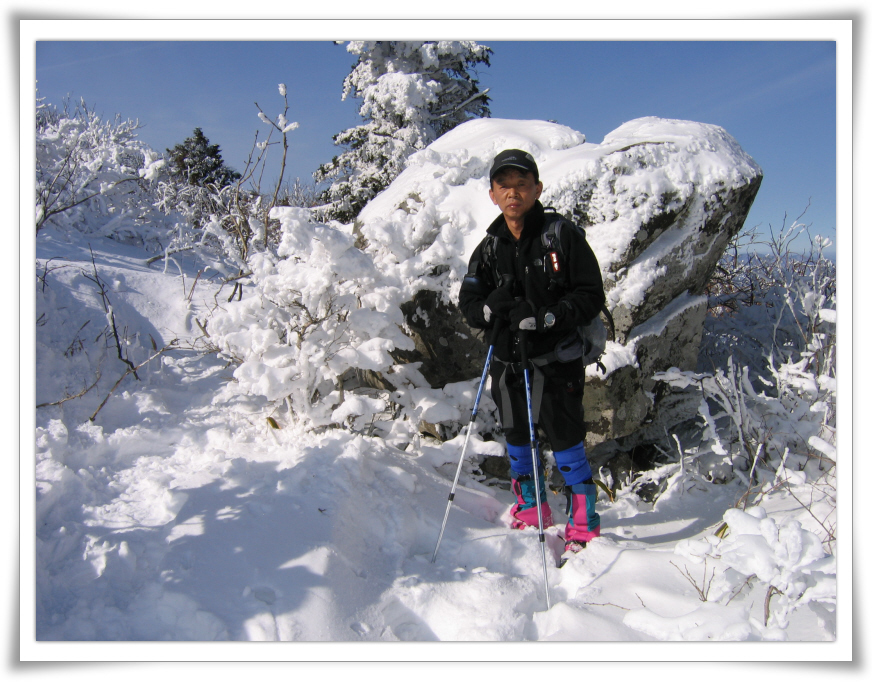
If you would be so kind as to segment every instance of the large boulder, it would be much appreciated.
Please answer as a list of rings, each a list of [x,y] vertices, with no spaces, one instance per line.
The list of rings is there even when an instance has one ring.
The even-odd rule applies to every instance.
[[[485,352],[481,335],[467,327],[455,304],[469,256],[498,212],[488,197],[488,173],[493,156],[504,148],[522,148],[535,156],[545,188],[541,199],[583,227],[600,265],[617,333],[604,358],[606,373],[588,367],[585,400],[590,452],[594,459],[644,440],[663,436],[663,429],[684,420],[695,407],[654,381],[653,374],[671,367],[695,370],[707,303],[703,290],[730,238],[740,230],[762,180],[761,169],[722,128],[706,124],[649,117],[625,123],[597,145],[586,142],[583,134],[551,122],[480,119],[459,126],[410,159],[406,170],[360,214],[355,226],[365,250],[404,287],[406,331],[415,342],[415,351],[398,352],[397,362],[419,361],[421,374],[435,387],[478,377]]]

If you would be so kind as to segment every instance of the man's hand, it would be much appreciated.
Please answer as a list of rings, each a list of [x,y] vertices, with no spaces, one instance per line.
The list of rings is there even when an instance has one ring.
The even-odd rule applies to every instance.
[[[537,318],[536,313],[528,301],[519,301],[513,307],[509,315],[512,330],[520,330],[533,331],[537,329]]]
[[[496,288],[488,297],[483,308],[483,314],[485,321],[489,323],[492,317],[501,318],[505,320],[509,320],[509,314],[516,303],[508,289],[504,287]]]

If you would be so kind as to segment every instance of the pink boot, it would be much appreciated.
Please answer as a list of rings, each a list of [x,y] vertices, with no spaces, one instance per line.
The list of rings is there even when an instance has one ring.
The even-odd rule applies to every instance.
[[[567,494],[569,519],[565,531],[565,549],[577,552],[585,547],[587,543],[594,538],[600,536],[600,518],[595,509],[595,503],[597,495],[596,486],[591,479],[589,483],[576,484],[571,486]]]
[[[538,529],[538,515],[533,478],[531,474],[512,477],[512,491],[516,494],[518,501],[511,507],[512,523],[512,529],[523,529],[529,526]],[[540,500],[542,504],[542,514],[543,530],[553,525],[552,511],[545,497],[545,491],[543,478],[541,474],[539,478],[540,490]]]

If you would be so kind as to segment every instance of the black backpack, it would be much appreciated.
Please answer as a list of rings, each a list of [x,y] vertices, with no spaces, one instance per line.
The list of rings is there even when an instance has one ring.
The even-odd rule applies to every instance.
[[[615,340],[614,319],[604,303],[599,314],[587,324],[578,327],[575,334],[570,335],[559,343],[552,352],[543,357],[534,360],[546,363],[554,361],[566,362],[582,358],[585,366],[596,364],[605,375],[606,369],[601,361],[608,339]],[[564,228],[577,231],[586,240],[585,231],[559,214],[553,208],[547,207],[546,212],[547,226],[541,236],[543,247],[547,253],[555,253],[561,264],[566,259],[561,242],[561,232]],[[499,287],[502,283],[502,276],[496,271],[495,236],[487,235],[482,250],[482,261],[491,270],[494,283]],[[564,287],[554,268],[547,268],[553,288]],[[604,315],[609,325],[608,331],[602,319]]]

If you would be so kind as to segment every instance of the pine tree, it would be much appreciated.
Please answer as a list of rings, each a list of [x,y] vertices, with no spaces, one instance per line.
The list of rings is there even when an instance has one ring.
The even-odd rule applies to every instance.
[[[214,185],[220,188],[231,184],[240,178],[240,174],[225,165],[221,155],[219,144],[210,144],[200,128],[196,127],[192,135],[172,148],[166,150],[169,158],[169,170],[172,177],[189,185],[204,187],[208,185]]]
[[[469,72],[478,64],[490,65],[492,50],[473,41],[404,42],[400,41],[352,41],[347,50],[358,55],[358,61],[344,81],[343,100],[350,96],[363,99],[359,112],[366,123],[337,134],[333,139],[335,144],[347,149],[313,174],[317,183],[332,179],[332,184],[321,194],[321,201],[330,204],[329,216],[346,223],[354,219],[370,199],[386,187],[403,169],[407,158],[459,124],[473,118],[489,116],[487,90],[479,91],[477,77]]]

